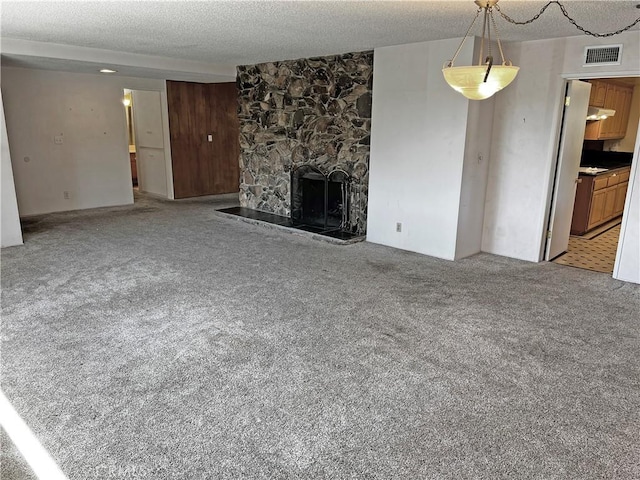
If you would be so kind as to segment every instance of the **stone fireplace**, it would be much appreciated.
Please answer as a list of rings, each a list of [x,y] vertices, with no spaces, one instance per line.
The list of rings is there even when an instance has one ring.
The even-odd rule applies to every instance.
[[[238,67],[240,138],[240,201],[242,207],[290,217],[293,222],[338,229],[359,234],[365,234],[368,185],[373,51]]]

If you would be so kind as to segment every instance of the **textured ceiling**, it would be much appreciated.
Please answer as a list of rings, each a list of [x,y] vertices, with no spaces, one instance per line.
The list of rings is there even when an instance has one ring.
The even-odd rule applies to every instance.
[[[138,1],[121,2],[98,1],[31,2],[1,0],[1,37],[88,47],[220,64],[240,65],[372,49],[376,47],[463,36],[477,9],[471,0],[429,1],[232,1],[203,2],[183,1],[170,2]],[[587,28],[599,32],[615,30],[634,21],[640,13],[636,6],[640,1],[581,1],[563,0],[570,15]],[[500,34],[504,40],[530,40],[582,34],[563,17],[557,5],[552,5],[539,20],[531,25],[516,27],[497,17]],[[547,1],[502,0],[499,4],[503,12],[519,20],[531,18]]]

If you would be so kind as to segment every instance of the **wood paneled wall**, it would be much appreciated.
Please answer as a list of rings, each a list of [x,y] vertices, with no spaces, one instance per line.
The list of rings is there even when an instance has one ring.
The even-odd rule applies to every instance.
[[[239,192],[239,127],[237,113],[237,88],[235,83],[204,84],[187,82],[167,81],[167,91],[174,191],[175,198],[184,198],[206,195]]]

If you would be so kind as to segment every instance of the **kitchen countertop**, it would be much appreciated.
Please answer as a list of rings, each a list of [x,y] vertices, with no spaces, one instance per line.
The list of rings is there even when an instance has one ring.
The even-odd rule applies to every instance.
[[[592,167],[579,167],[579,175],[596,176],[606,174],[616,171],[626,169],[631,167],[628,166],[623,166],[614,168]]]

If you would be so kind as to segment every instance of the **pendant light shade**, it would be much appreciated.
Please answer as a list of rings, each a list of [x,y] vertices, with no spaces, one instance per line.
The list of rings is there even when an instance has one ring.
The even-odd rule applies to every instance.
[[[445,67],[443,73],[446,81],[452,88],[460,93],[467,98],[473,100],[482,100],[488,98],[511,83],[515,78],[520,68],[510,65],[492,66],[487,77],[487,65],[479,65],[477,66]]]
[[[505,60],[492,12],[498,0],[474,0],[479,9],[477,13],[452,59],[443,67],[443,74],[446,81],[452,88],[467,98],[473,100],[482,100],[490,97],[498,91],[509,85],[515,78],[520,68],[515,66]],[[454,66],[454,62],[481,12],[484,12],[484,18],[482,36],[478,64],[474,66]],[[502,65],[493,65],[493,57],[491,53],[491,32],[492,24],[496,34],[496,38],[502,61]],[[488,55],[484,58],[484,49],[485,41],[487,45]]]

